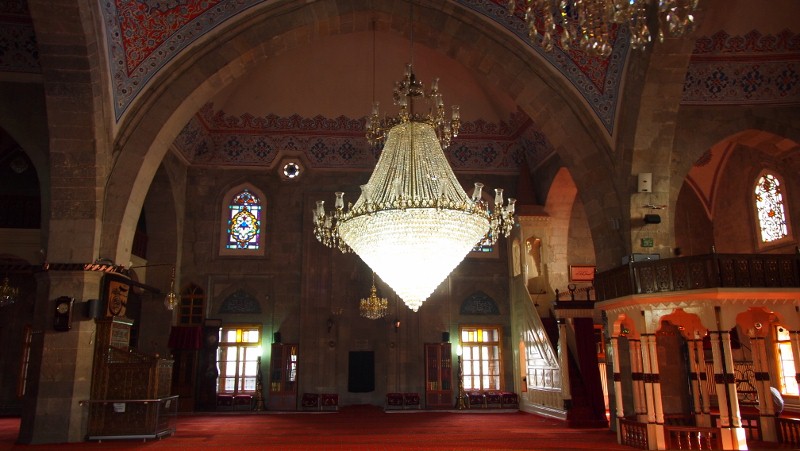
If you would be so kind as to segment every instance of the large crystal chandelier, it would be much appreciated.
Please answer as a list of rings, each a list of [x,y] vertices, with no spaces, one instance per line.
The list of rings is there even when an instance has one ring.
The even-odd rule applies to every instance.
[[[658,40],[663,41],[665,35],[680,36],[690,31],[694,20],[693,14],[699,0],[509,0],[507,4],[509,13],[514,14],[518,7],[524,8],[529,37],[534,41],[538,34],[542,36],[542,46],[547,52],[552,50],[556,40],[560,42],[561,48],[566,51],[573,47],[579,48],[588,53],[604,56],[610,55],[613,48],[613,31],[615,27],[626,24],[630,31],[630,43],[632,48],[641,49],[653,39],[648,25],[650,13],[656,15]]]
[[[377,295],[377,290],[375,285],[374,272],[370,294],[367,298],[363,298],[360,300],[359,311],[362,317],[373,320],[385,317],[388,309],[388,302],[387,298],[382,298]]]
[[[395,85],[394,102],[400,109],[397,118],[379,117],[378,104],[374,105],[367,126],[367,138],[372,143],[385,142],[382,152],[367,185],[362,185],[360,198],[345,209],[344,192],[337,192],[333,212],[325,212],[324,201],[317,201],[314,217],[314,233],[318,240],[328,246],[345,252],[354,251],[392,288],[408,307],[415,311],[480,240],[493,244],[501,235],[508,236],[513,225],[514,199],[503,205],[503,190],[497,188],[493,212],[482,199],[482,184],[477,182],[471,199],[456,178],[442,150],[458,132],[459,116],[457,107],[450,118],[446,118],[444,105],[435,80],[428,93],[414,75],[412,66],[408,64],[403,80]]]

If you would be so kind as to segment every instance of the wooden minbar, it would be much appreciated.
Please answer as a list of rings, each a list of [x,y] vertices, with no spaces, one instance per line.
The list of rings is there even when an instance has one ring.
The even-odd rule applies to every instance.
[[[170,396],[173,360],[143,354],[130,346],[132,320],[122,317],[109,317],[96,320],[96,336],[89,416],[88,439],[97,440],[116,438],[155,438],[173,433],[175,429],[172,421],[177,410],[177,396]]]

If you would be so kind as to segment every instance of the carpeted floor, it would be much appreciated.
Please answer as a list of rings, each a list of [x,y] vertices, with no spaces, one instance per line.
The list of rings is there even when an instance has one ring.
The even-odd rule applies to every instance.
[[[299,450],[314,449],[379,450],[392,449],[457,450],[578,450],[584,449],[629,450],[633,448],[616,444],[615,434],[605,429],[568,429],[559,421],[519,412],[503,413],[413,412],[386,412],[374,406],[354,406],[330,413],[245,414],[207,415],[179,415],[175,435],[161,440],[110,441],[53,445],[15,445],[19,423],[19,419],[0,419],[0,450],[139,449],[184,449],[188,450],[223,449],[249,450],[264,449]]]
[[[354,406],[345,408],[338,412],[314,413],[240,413],[218,414],[181,414],[176,421],[176,434],[159,440],[117,440],[50,445],[15,445],[20,420],[16,418],[0,418],[0,451],[9,450],[41,451],[62,450],[164,449],[201,451],[208,450],[255,450],[268,449],[291,450],[537,450],[545,451],[568,450],[633,450],[633,448],[616,444],[616,434],[606,429],[569,429],[560,421],[520,412],[486,413],[411,411],[384,412],[381,408],[370,406]],[[750,450],[786,448],[776,444],[754,443]]]

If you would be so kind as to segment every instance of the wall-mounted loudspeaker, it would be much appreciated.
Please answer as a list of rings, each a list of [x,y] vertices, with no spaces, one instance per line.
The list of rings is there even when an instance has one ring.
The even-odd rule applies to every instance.
[[[85,318],[90,319],[95,319],[100,318],[100,306],[101,304],[99,300],[95,299],[90,299],[83,303],[85,309],[84,314]]]
[[[449,332],[442,332],[442,342],[445,343],[449,342],[450,340],[450,336]]]
[[[276,343],[281,343],[281,338],[282,340],[281,333],[279,332],[275,332],[273,335],[273,342]]]
[[[660,215],[656,214],[645,214],[644,219],[645,224],[658,224],[662,221]]]
[[[642,193],[647,192],[652,192],[652,173],[638,173],[638,192]]]

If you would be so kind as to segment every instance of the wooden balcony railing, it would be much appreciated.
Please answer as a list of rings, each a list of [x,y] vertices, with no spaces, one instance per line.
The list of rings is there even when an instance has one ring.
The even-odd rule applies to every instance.
[[[623,418],[619,418],[619,425],[621,434],[621,444],[624,445],[640,449],[649,449],[648,442],[647,424],[638,422],[634,420]]]
[[[778,441],[784,444],[788,444],[796,448],[800,448],[800,420],[793,418],[786,418],[780,417],[776,419],[776,423],[778,434]]]
[[[727,254],[711,253],[713,254],[636,262],[596,274],[594,284],[597,300],[602,301],[630,295],[725,287],[750,288],[781,287],[800,287],[800,254]]]
[[[687,449],[696,450],[719,450],[723,449],[720,430],[716,428],[675,426],[664,426],[666,445],[666,449],[675,450]]]

